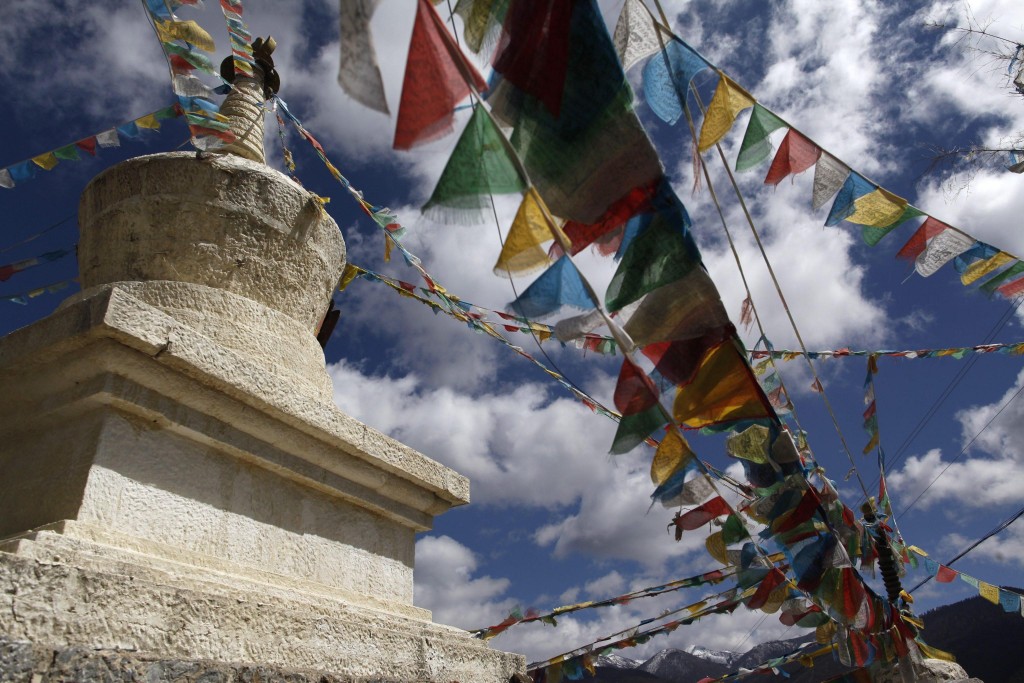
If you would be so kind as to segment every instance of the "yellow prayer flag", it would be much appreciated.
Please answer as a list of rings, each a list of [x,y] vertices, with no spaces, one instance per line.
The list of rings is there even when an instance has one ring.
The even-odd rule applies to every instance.
[[[844,220],[849,222],[872,227],[886,227],[891,225],[902,215],[908,204],[906,200],[883,189],[879,188],[853,201],[855,212]]]
[[[511,226],[494,269],[496,275],[503,276],[507,273],[520,274],[546,266],[550,261],[545,250],[540,247],[541,244],[554,238],[542,207],[544,202],[534,188],[530,187],[524,195],[522,202]]]
[[[725,545],[722,531],[717,531],[709,536],[706,540],[705,545],[708,552],[716,561],[723,565],[729,565],[727,550]]]
[[[31,158],[35,164],[48,171],[53,169],[59,162],[53,152],[48,152],[48,153]]]
[[[670,477],[693,459],[695,455],[682,435],[678,430],[670,428],[658,446],[652,463],[650,472],[652,481],[657,485],[661,485]]]
[[[719,71],[720,79],[718,85],[706,112],[698,143],[698,150],[702,153],[717,143],[730,129],[739,113],[744,109],[751,107],[755,104],[754,98],[741,87],[723,73]]]
[[[979,594],[985,599],[992,603],[997,605],[1000,603],[999,594],[999,588],[996,586],[979,580]]]
[[[176,40],[182,40],[192,44],[205,52],[214,52],[216,48],[213,38],[197,23],[193,20],[183,21],[158,21],[155,24],[159,39],[163,42],[172,42]]]
[[[694,603],[686,607],[686,608],[692,615],[702,610],[707,604],[707,600],[703,600],[696,603]]]
[[[700,428],[726,422],[766,418],[770,416],[771,410],[749,367],[732,339],[727,339],[706,353],[692,381],[680,387],[674,402],[673,411],[675,421],[691,428]]]
[[[964,272],[961,276],[962,284],[968,285],[1015,259],[1009,254],[1001,251],[988,259],[971,264]]]
[[[155,114],[149,114],[134,121],[139,128],[152,129],[159,129],[161,125]]]
[[[927,645],[919,640],[915,641],[923,656],[928,659],[936,659],[955,663],[956,659],[952,654]]]

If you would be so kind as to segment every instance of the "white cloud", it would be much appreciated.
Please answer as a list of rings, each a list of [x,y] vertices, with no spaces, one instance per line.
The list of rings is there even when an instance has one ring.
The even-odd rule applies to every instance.
[[[920,456],[909,457],[899,469],[889,474],[887,480],[890,486],[901,492],[908,503],[930,486],[916,505],[922,509],[953,503],[977,510],[1024,500],[1024,495],[1019,484],[1024,478],[1024,404],[1019,395],[1024,379],[1023,371],[1001,398],[990,404],[968,408],[957,413],[956,418],[961,424],[963,445],[968,451],[959,457],[944,457],[940,449],[933,449]]]

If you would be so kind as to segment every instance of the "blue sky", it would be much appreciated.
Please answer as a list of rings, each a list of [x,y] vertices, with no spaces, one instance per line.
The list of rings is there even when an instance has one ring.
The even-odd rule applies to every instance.
[[[499,344],[371,282],[358,281],[337,297],[343,316],[326,352],[340,408],[472,478],[473,504],[442,516],[417,545],[417,601],[444,622],[471,629],[499,622],[515,606],[543,608],[612,595],[706,571],[714,566],[696,532],[677,543],[664,531],[672,511],[648,510],[650,450],[608,457],[614,425],[577,403],[541,372]],[[994,145],[1024,128],[1024,102],[1006,88],[1005,65],[969,51],[953,34],[923,28],[928,19],[963,24],[965,7],[946,2],[800,1],[757,4],[734,2],[665,2],[677,33],[772,109],[847,164],[940,219],[1013,254],[1024,255],[1022,176],[983,166],[972,177],[926,174],[930,146]],[[923,279],[893,256],[913,230],[906,226],[874,248],[864,246],[855,227],[822,228],[828,209],[810,210],[811,171],[771,188],[760,185],[768,163],[738,178],[808,348],[908,349],[939,348],[1024,340],[1021,321],[1006,302],[961,286],[951,266]],[[375,204],[391,206],[409,229],[406,245],[444,287],[474,303],[502,310],[513,297],[509,283],[490,272],[500,248],[494,225],[448,226],[429,223],[418,215],[457,138],[457,133],[410,152],[390,151],[394,120],[353,103],[337,85],[337,0],[246,1],[246,18],[254,35],[274,34],[283,95],[346,176]],[[18,162],[171,104],[166,64],[139,3],[6,0],[0,7],[0,84],[9,97],[0,114],[0,167]],[[876,387],[882,443],[894,462],[889,485],[897,512],[911,502],[1024,384],[1021,358],[980,355],[913,441],[901,446],[969,359],[880,360]],[[1024,490],[1024,400],[1016,399],[899,522],[906,539],[944,560],[1021,506]],[[70,218],[30,243],[0,253],[0,265],[75,244],[77,198],[92,175],[124,158],[176,148],[186,141],[183,125],[176,123],[76,163],[67,161],[12,190],[0,190],[1,250]],[[707,266],[734,321],[745,296],[707,189],[693,194],[692,157],[684,122],[673,128],[657,121],[639,95],[636,106],[690,215]],[[539,660],[628,626],[664,609],[703,597],[694,592],[561,619],[556,630],[544,625],[514,629],[493,643]],[[293,133],[288,134],[303,184],[332,200],[328,207],[345,234],[352,263],[411,282],[419,276],[399,260],[384,264],[382,237]],[[712,176],[769,336],[777,348],[795,348],[793,335],[717,159],[709,154]],[[705,646],[743,649],[760,640],[800,634],[743,608],[730,616],[711,617],[624,655],[641,658],[663,647]],[[793,360],[780,366],[818,459],[852,504],[860,492],[845,476],[850,466],[803,364]],[[863,358],[822,361],[817,367],[863,477],[872,485],[878,472],[873,457],[862,457]],[[391,110],[396,112],[415,2],[382,0],[372,26]],[[1024,527],[1012,527],[958,563],[958,568],[989,583],[1022,585]],[[546,342],[544,347],[567,376],[608,405],[620,361]],[[1012,0],[972,2],[973,16],[1007,38],[1024,41],[1024,8]],[[4,333],[50,314],[72,288],[19,305],[0,301],[0,332]],[[70,256],[0,282],[1,297],[76,276]],[[207,26],[226,55],[227,35],[213,2],[204,9],[183,8],[178,14]],[[966,583],[922,588],[921,609],[962,599],[971,593]],[[613,263],[585,252],[579,261],[600,291],[611,277]],[[722,467],[729,465],[720,440],[693,438],[698,455]],[[497,204],[501,232],[506,232],[519,200],[505,196]],[[748,114],[743,114],[722,145],[732,163]],[[281,168],[275,122],[267,120],[270,163]],[[600,4],[612,26],[623,2],[614,0]],[[513,341],[539,357],[529,337],[514,332]],[[707,75],[697,80],[709,96],[713,83]]]

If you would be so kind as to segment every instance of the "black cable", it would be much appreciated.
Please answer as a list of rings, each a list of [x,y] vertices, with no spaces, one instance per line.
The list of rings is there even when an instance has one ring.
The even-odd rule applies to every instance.
[[[949,567],[987,540],[1009,527],[1014,522],[1022,516],[1024,516],[1024,506],[1010,517],[1002,522],[943,565]],[[912,593],[932,579],[930,575],[908,591],[908,593]]]

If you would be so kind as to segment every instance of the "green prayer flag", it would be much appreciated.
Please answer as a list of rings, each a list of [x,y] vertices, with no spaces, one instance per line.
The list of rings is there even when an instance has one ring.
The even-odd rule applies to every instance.
[[[500,132],[481,105],[476,108],[454,149],[430,198],[423,207],[423,211],[436,220],[444,222],[459,222],[459,218],[472,220],[478,217],[482,219],[482,210],[489,205],[489,195],[519,193],[525,191],[527,184],[520,175]]]
[[[988,280],[980,286],[980,290],[983,291],[990,296],[993,295],[997,288],[1003,284],[1008,280],[1020,274],[1024,273],[1024,262],[1017,261],[1014,265]]]
[[[77,146],[73,143],[54,150],[54,156],[59,159],[73,161],[78,161],[80,157]]]
[[[726,545],[738,542],[748,537],[748,534],[740,517],[736,514],[730,514],[722,528],[723,540]]]
[[[749,170],[766,159],[773,149],[767,137],[774,131],[787,126],[787,124],[774,114],[759,104],[755,104],[749,120],[748,124],[735,165],[737,171]]]
[[[700,254],[687,228],[688,221],[672,220],[673,212],[660,212],[651,216],[649,225],[630,243],[606,292],[606,305],[610,311],[617,311],[655,289],[679,280],[701,263]]]
[[[657,403],[656,404],[650,408],[637,414],[621,417],[610,451],[614,455],[623,454],[631,450],[640,444],[649,436],[668,422],[664,412]]]
[[[875,246],[887,235],[898,226],[910,219],[924,215],[924,212],[908,204],[898,218],[890,224],[882,227],[864,226],[862,230],[862,237],[864,242],[870,246]]]

